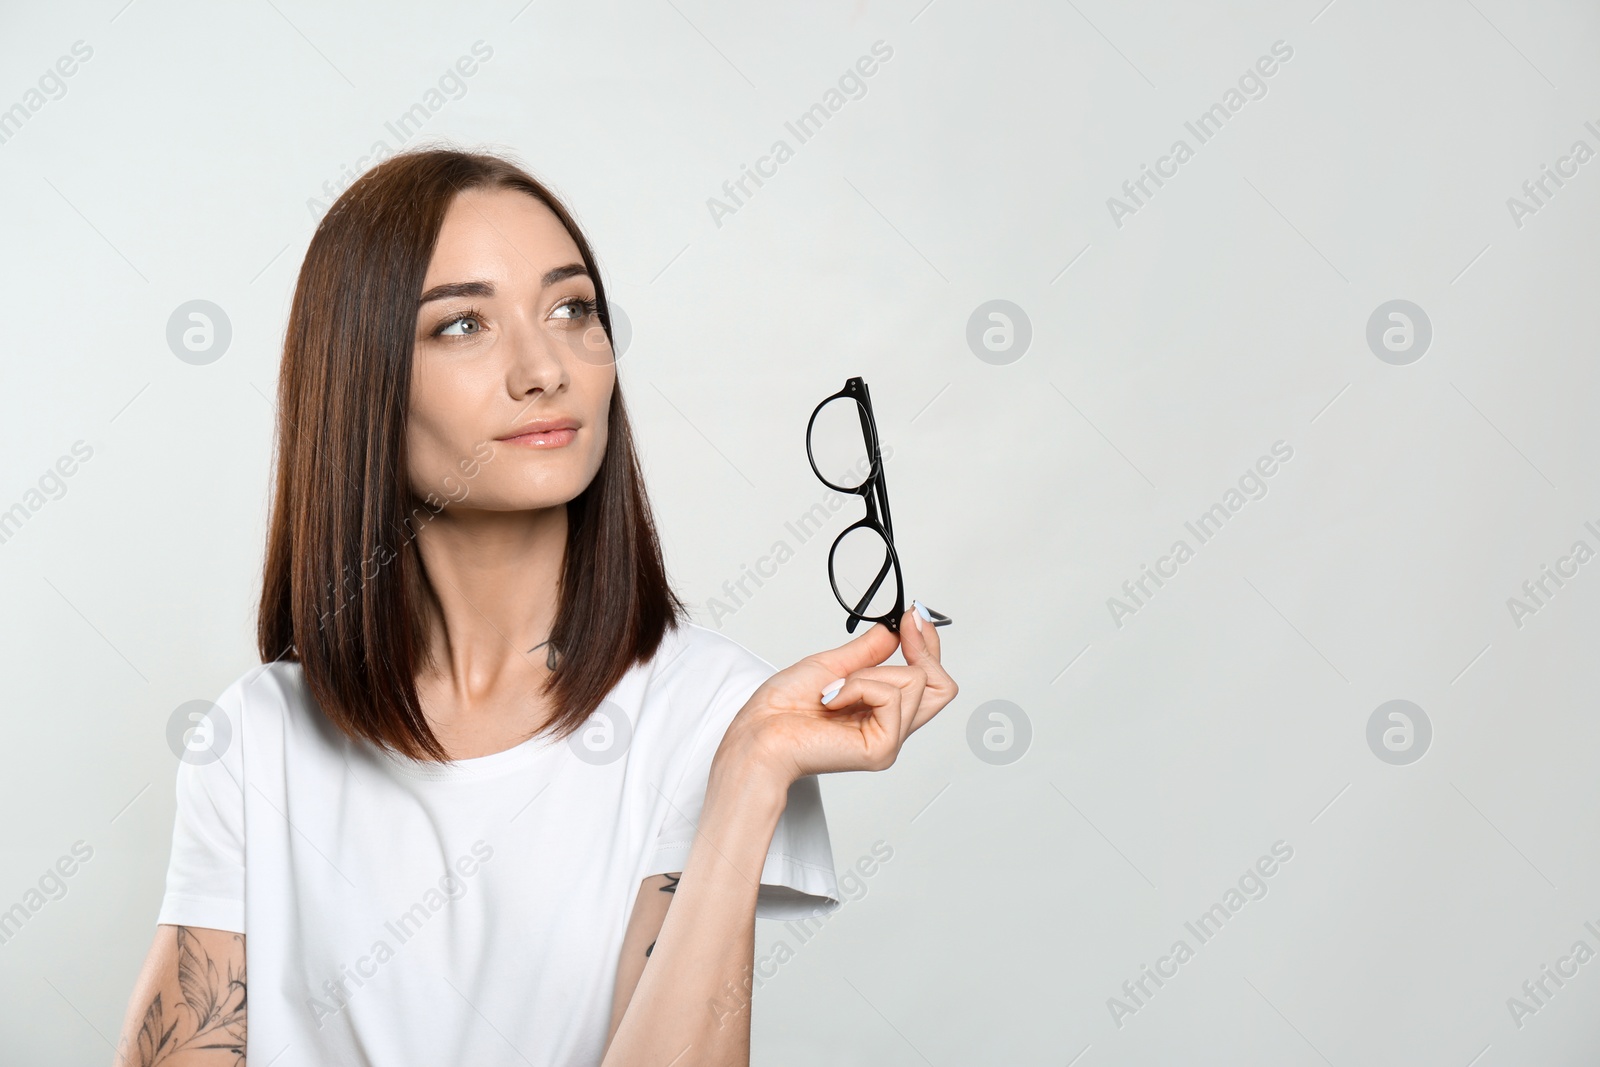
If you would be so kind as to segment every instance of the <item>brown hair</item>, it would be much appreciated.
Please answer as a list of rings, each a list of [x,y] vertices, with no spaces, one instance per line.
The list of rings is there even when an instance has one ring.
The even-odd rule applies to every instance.
[[[601,276],[586,238],[556,195],[514,162],[489,154],[430,147],[400,153],[368,171],[337,199],[316,228],[300,271],[287,326],[279,378],[276,430],[277,466],[256,635],[261,659],[299,661],[310,693],[330,721],[344,733],[425,761],[449,758],[423,716],[414,679],[427,660],[425,601],[431,594],[414,540],[416,516],[431,517],[446,505],[432,493],[420,501],[410,487],[406,467],[406,425],[418,299],[445,213],[456,194],[473,187],[519,189],[549,207],[570,234],[594,283],[601,324],[611,338],[611,320]],[[556,708],[550,727],[559,739],[578,729],[633,664],[651,658],[667,632],[688,616],[666,575],[619,382],[611,393],[606,453],[592,482],[568,504],[568,533],[551,644],[558,655],[541,691]]]

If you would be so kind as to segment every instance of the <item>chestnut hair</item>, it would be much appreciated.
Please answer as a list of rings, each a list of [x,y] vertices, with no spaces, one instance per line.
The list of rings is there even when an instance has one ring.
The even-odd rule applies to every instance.
[[[261,659],[299,661],[311,696],[341,733],[420,760],[449,760],[422,713],[414,679],[428,659],[424,605],[431,592],[414,539],[416,516],[446,506],[431,493],[421,501],[408,484],[406,434],[418,299],[446,212],[455,196],[471,188],[518,189],[550,208],[571,236],[594,285],[601,325],[612,338],[608,301],[590,245],[566,208],[547,187],[508,158],[432,146],[400,153],[374,166],[338,197],[316,228],[300,270],[287,326],[279,378],[276,427],[277,470],[268,531],[257,638]],[[610,398],[608,439],[603,459],[591,483],[567,505],[568,529],[551,640],[556,664],[540,690],[556,707],[549,729],[560,739],[577,730],[631,667],[652,657],[666,634],[688,616],[667,578],[618,380]]]

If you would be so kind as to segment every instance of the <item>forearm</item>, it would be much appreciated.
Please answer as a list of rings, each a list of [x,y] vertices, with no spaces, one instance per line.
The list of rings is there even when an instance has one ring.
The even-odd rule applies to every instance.
[[[650,956],[601,1066],[608,1067],[747,1067],[749,1060],[749,982],[754,950],[754,917],[761,870],[788,792],[762,776],[729,772],[721,765],[713,768],[693,847]]]
[[[239,1067],[244,1064],[247,1019],[245,935],[199,927],[160,925],[129,1002],[114,1067],[203,1067]]]

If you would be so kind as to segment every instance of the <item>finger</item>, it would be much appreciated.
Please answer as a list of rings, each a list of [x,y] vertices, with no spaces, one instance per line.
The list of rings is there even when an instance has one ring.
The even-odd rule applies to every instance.
[[[925,619],[920,631],[911,620],[916,614],[914,607],[907,615],[906,625],[902,627],[902,651],[907,664],[922,669],[927,677],[927,689],[917,709],[911,728],[913,732],[922,726],[953,699],[959,689],[953,679],[944,668],[937,655],[938,630]]]
[[[828,711],[866,711],[877,717],[887,711],[894,716],[901,715],[903,690],[897,682],[889,679],[866,676],[860,671],[846,678],[844,684],[836,690],[824,690],[818,697],[832,696],[821,705]]]
[[[897,756],[905,734],[904,723],[908,717],[901,687],[889,681],[862,677],[858,674],[848,678],[835,697],[824,706],[830,709],[853,710],[861,716],[853,725],[858,729],[862,747],[861,757],[864,761],[859,769],[872,769],[892,763]]]
[[[929,622],[923,620],[923,628],[919,631],[911,620],[916,618],[915,608],[907,612],[907,619],[901,630],[901,648],[904,660],[908,666],[916,666],[922,669],[929,675],[930,681],[948,679],[949,675],[944,669],[939,655],[938,640],[935,629]]]
[[[901,743],[914,730],[918,712],[923,702],[928,679],[927,674],[922,668],[914,666],[879,666],[861,669],[855,673],[855,677],[892,684],[899,690],[901,702]]]
[[[934,660],[941,659],[942,644],[939,629],[929,620],[922,619],[914,604],[907,612],[903,627],[909,627],[911,633],[921,637]]]
[[[810,659],[832,673],[828,677],[846,677],[856,670],[881,663],[889,657],[899,645],[899,639],[883,623],[874,623],[869,629],[841,646],[813,654]]]

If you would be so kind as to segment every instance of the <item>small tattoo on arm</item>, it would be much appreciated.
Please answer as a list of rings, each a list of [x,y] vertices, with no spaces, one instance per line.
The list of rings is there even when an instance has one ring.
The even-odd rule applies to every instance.
[[[242,1067],[246,1059],[246,982],[243,964],[227,960],[225,974],[218,971],[218,964],[189,929],[180,925],[176,931],[179,951],[178,978],[181,995],[169,1011],[163,1003],[161,993],[157,993],[147,1009],[137,1040],[137,1058],[125,1062],[145,1067],[171,1062],[179,1053],[212,1050],[231,1056],[234,1067]],[[233,934],[234,942],[243,949],[243,935]]]
[[[669,883],[660,887],[658,891],[671,894],[675,892],[681,877],[681,872],[678,874],[666,874],[663,876],[671,880]],[[645,952],[646,957],[650,956],[656,942],[653,940],[650,946],[648,946]]]

